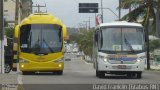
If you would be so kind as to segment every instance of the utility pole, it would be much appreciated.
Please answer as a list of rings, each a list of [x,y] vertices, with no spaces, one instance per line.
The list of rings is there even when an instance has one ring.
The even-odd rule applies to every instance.
[[[39,5],[39,3],[37,6],[37,4],[34,6],[31,7],[37,7],[37,11],[38,9],[37,13],[41,13],[42,11],[40,9],[41,7],[46,7],[46,3],[44,6],[43,5]]]
[[[156,27],[157,37],[160,37],[160,12],[159,7],[157,7],[156,14]]]
[[[88,21],[84,21],[86,28],[87,32],[88,30],[88,24],[87,26]]]
[[[88,21],[84,21],[86,24],[86,29],[89,30],[90,30],[90,19],[92,17],[88,17],[89,19]],[[87,25],[88,22],[88,27]]]
[[[19,0],[16,0],[15,4],[16,2],[16,6],[15,9],[16,7],[15,12],[15,25],[18,25],[18,21],[19,13]]]
[[[119,9],[119,22],[121,18],[121,8],[120,8]],[[120,6],[121,4],[121,0],[119,0],[119,8]]]
[[[103,24],[103,4],[102,0],[101,1],[101,12],[102,16],[101,14],[102,22]]]
[[[4,43],[3,45],[4,37],[3,31],[4,29],[4,23],[3,10],[4,10],[3,7],[4,3],[3,5],[3,0],[0,0],[0,73],[2,73],[3,75],[4,71]]]
[[[150,55],[149,51],[150,53],[149,46],[150,46],[149,43],[149,21],[148,19],[146,26],[145,25],[146,29],[146,35],[147,47],[147,68],[149,71],[150,67]]]
[[[90,29],[90,16],[89,19],[88,23],[89,21],[89,31]]]

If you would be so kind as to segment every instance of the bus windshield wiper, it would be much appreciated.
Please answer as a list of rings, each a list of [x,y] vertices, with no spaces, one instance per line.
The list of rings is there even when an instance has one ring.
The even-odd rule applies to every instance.
[[[31,30],[29,36],[28,41],[29,49],[31,49],[31,41],[32,37],[32,33]]]
[[[35,53],[40,53],[40,34],[39,32],[38,39],[35,43],[35,44],[32,49],[32,52]]]
[[[55,52],[53,50],[45,40],[43,37],[43,42],[47,45],[48,49],[53,53]]]
[[[132,52],[134,52],[134,49],[133,48],[126,38],[124,34],[124,40],[125,44],[129,47]]]

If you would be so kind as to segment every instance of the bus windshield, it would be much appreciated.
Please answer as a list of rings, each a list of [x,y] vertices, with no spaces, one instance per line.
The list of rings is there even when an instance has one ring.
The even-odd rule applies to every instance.
[[[101,30],[101,32],[99,36],[101,36],[99,45],[102,47],[98,48],[103,51],[118,52],[135,52],[144,50],[144,39],[143,28],[133,27],[108,27],[110,28],[106,27],[102,27]]]
[[[20,29],[20,46],[21,52],[31,53],[32,52],[36,54],[46,54],[44,53],[48,54],[49,53],[60,52],[62,48],[62,31],[60,26],[59,25],[45,24],[26,24],[28,25],[23,25]]]

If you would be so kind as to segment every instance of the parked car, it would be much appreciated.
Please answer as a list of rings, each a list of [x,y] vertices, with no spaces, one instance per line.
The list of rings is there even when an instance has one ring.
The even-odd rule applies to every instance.
[[[5,58],[4,57],[5,61],[4,59],[5,63],[4,67],[5,71],[4,69],[5,73],[9,73],[11,71],[12,67],[12,49],[8,48],[10,47],[5,46],[4,48],[5,52],[4,54]]]

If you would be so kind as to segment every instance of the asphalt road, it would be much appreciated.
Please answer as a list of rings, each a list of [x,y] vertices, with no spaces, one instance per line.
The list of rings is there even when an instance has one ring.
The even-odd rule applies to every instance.
[[[142,75],[142,79],[130,78],[125,77],[127,76],[122,76],[106,75],[106,77],[102,78],[97,78],[95,75],[95,71],[92,64],[89,64],[82,60],[74,54],[68,54],[66,55],[69,60],[69,58],[72,60],[68,61],[70,60],[65,61],[65,67],[63,75],[54,75],[51,73],[37,73],[33,75],[22,75],[20,71],[18,74],[18,79],[19,84],[22,84],[24,90],[110,90],[108,89],[96,89],[94,86],[97,84],[119,84],[123,85],[135,84],[146,85],[154,84],[158,85],[156,89],[152,89],[155,90],[158,90],[160,82],[160,71],[144,71]],[[120,89],[113,89],[116,90],[122,90]],[[146,89],[141,89],[144,90],[148,90]],[[129,89],[125,89],[123,90],[127,90]],[[152,90],[151,89],[147,89],[150,90]]]

